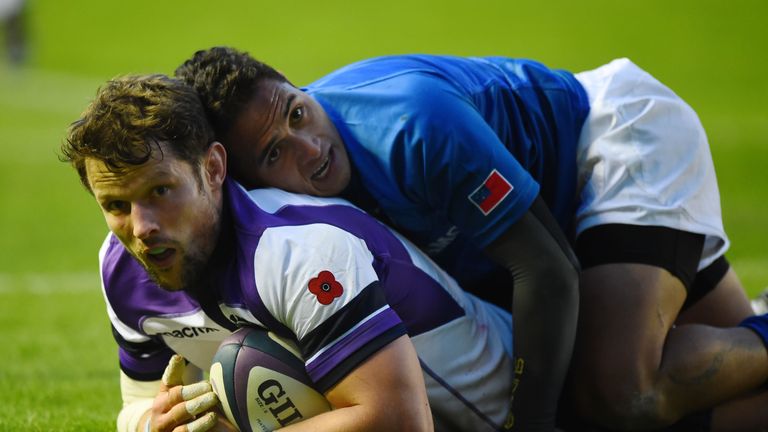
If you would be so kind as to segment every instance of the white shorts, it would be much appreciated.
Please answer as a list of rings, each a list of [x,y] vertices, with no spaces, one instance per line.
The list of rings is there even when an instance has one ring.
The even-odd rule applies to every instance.
[[[627,59],[618,59],[597,69],[575,74],[588,93],[591,109],[580,136],[577,155],[580,202],[575,219],[576,235],[591,227],[604,224],[623,224],[666,227],[705,235],[704,249],[699,264],[699,271],[726,252],[730,243],[723,229],[717,181],[706,135],[696,113],[672,91]]]

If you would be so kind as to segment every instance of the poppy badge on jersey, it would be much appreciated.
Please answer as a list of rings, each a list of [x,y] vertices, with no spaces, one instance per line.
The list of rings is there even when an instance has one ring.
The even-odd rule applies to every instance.
[[[316,296],[319,303],[323,305],[328,305],[332,303],[334,299],[341,296],[343,292],[343,286],[336,280],[334,275],[330,271],[324,270],[319,273],[317,277],[311,279],[308,284],[309,291]]]
[[[470,201],[478,207],[484,215],[488,215],[492,210],[496,208],[501,201],[513,190],[513,187],[495,168],[480,186],[471,193],[468,197]]]

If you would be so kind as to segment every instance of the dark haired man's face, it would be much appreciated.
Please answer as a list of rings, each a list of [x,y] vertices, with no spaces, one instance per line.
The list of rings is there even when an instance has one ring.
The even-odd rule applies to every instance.
[[[138,260],[157,284],[166,289],[173,291],[184,289],[197,282],[211,255],[218,237],[224,162],[217,162],[215,172],[211,172],[210,154],[198,168],[178,158],[163,144],[163,157],[159,157],[158,151],[153,152],[153,157],[145,164],[115,172],[109,169],[101,160],[86,158],[86,169],[89,182],[94,195],[101,208],[108,226],[134,258]],[[220,154],[225,151],[219,146]]]
[[[266,80],[259,85],[257,93],[236,119],[230,132],[223,140],[228,149],[231,174],[246,187],[275,187],[293,192],[319,196],[337,196],[349,183],[351,170],[347,153],[339,133],[319,103],[302,91],[285,82]]]

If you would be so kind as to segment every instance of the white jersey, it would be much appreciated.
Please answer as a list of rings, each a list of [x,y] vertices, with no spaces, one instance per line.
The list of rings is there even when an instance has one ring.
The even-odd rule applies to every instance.
[[[226,182],[224,235],[206,275],[207,285],[197,295],[189,292],[168,292],[156,286],[112,234],[101,249],[102,280],[109,313],[120,348],[120,366],[127,375],[136,380],[158,379],[173,352],[182,355],[200,368],[207,371],[219,342],[238,326],[247,323],[261,325],[285,337],[294,338],[302,352],[308,373],[319,390],[326,391],[373,353],[404,334],[409,334],[419,355],[437,430],[483,431],[499,429],[509,413],[512,377],[512,319],[509,313],[469,295],[413,245],[345,201],[296,195],[277,190],[244,191],[238,184]]]

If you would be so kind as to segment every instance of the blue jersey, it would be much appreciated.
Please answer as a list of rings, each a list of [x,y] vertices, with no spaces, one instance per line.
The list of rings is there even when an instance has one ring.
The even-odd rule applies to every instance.
[[[384,218],[428,253],[443,267],[463,283],[468,283],[488,273],[494,266],[480,252],[521,217],[540,193],[563,229],[568,233],[577,202],[576,145],[590,107],[584,90],[570,72],[550,69],[534,61],[494,57],[480,58],[411,55],[376,58],[349,65],[303,88],[325,108],[344,141],[353,165],[353,181],[344,196],[371,213]]]
[[[226,220],[222,229],[223,234],[201,286],[194,291],[167,292],[152,282],[139,264],[113,235],[107,237],[100,254],[102,281],[110,318],[118,344],[121,369],[134,380],[159,379],[172,352],[178,353],[203,370],[208,370],[219,343],[237,326],[249,324],[262,326],[296,341],[302,353],[308,373],[319,390],[326,391],[376,351],[407,332],[413,342],[421,363],[431,408],[439,430],[497,430],[508,414],[513,376],[511,314],[467,294],[416,247],[344,200],[316,198],[272,189],[247,191],[227,180],[225,191]]]

